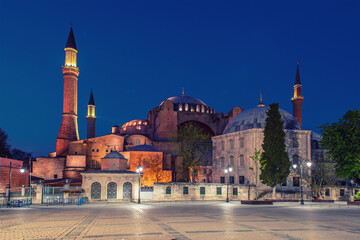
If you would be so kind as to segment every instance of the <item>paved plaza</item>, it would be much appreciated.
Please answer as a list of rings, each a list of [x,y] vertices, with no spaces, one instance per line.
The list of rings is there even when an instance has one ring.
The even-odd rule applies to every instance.
[[[308,203],[304,206],[299,206],[299,203],[277,203],[272,206],[264,206],[242,205],[238,202],[198,202],[177,202],[143,203],[139,205],[135,203],[96,203],[79,206],[34,206],[29,208],[9,209],[0,209],[0,239],[129,239],[174,239],[178,240],[183,239],[284,239],[360,239],[360,206],[348,206],[343,203],[321,204]]]

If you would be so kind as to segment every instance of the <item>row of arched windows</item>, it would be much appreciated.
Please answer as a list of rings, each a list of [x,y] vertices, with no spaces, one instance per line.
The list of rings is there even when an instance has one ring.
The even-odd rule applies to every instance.
[[[117,197],[117,183],[113,182],[109,182],[107,185],[106,192],[107,190],[107,199],[116,199]],[[101,192],[102,188],[100,183],[98,182],[93,182],[91,186],[91,199],[101,199]],[[123,185],[123,198],[131,198],[132,188],[132,184],[129,182],[125,182]]]
[[[238,167],[243,168],[245,167],[245,163],[244,156],[245,155],[241,154],[238,159],[238,162],[235,163],[235,157],[230,155],[228,164],[234,169],[236,168],[234,167],[240,166]],[[227,167],[227,162],[226,164],[225,159],[226,158],[222,157],[220,159],[220,165],[221,169],[225,169],[223,168]]]
[[[239,146],[240,148],[244,148],[244,138],[242,137],[240,138],[239,139]],[[229,143],[229,149],[234,149],[234,140],[232,139],[230,139],[228,145]],[[225,143],[226,142],[222,141],[220,143],[220,148],[221,150],[225,150]]]
[[[203,105],[202,106],[198,105],[185,103],[186,104],[180,104],[174,105],[175,109],[175,110],[182,111],[198,112],[205,113],[215,113],[215,110],[211,108],[207,107]]]

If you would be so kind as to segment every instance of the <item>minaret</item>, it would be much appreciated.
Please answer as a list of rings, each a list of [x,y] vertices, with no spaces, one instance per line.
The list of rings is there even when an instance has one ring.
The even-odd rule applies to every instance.
[[[295,80],[294,91],[294,96],[291,100],[293,104],[293,115],[297,120],[300,124],[302,127],[302,104],[304,100],[304,99],[301,95],[301,89],[302,85],[300,79],[299,65],[299,61],[297,61],[297,68]]]
[[[61,126],[57,137],[56,146],[56,156],[64,156],[68,154],[69,147],[69,143],[73,141],[79,140],[78,128],[77,119],[77,85],[79,70],[77,67],[77,50],[74,36],[72,27],[72,25],[65,48],[65,63],[62,69],[64,81],[63,94],[63,110]]]
[[[92,90],[91,88],[91,92],[88,105],[88,110],[86,118],[87,118],[87,138],[91,138],[95,137],[95,122],[96,118],[95,113],[95,104],[93,96]]]

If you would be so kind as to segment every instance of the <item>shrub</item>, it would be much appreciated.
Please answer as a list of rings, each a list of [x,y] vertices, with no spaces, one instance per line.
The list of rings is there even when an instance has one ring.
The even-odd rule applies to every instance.
[[[354,195],[354,199],[356,200],[360,200],[360,190],[359,193],[358,191],[356,195]]]

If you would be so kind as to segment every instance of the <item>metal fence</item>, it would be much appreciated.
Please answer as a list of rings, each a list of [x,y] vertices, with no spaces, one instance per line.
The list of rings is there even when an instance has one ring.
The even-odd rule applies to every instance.
[[[10,191],[10,198],[31,197],[34,198],[36,197],[36,188],[24,187],[12,187]],[[0,200],[8,197],[8,189],[6,188],[0,188]]]
[[[42,199],[41,203],[43,204],[50,205],[62,205],[73,204],[82,205],[83,203],[87,203],[87,199],[84,195],[84,190],[80,187],[64,187],[48,186],[44,186],[42,190]]]

